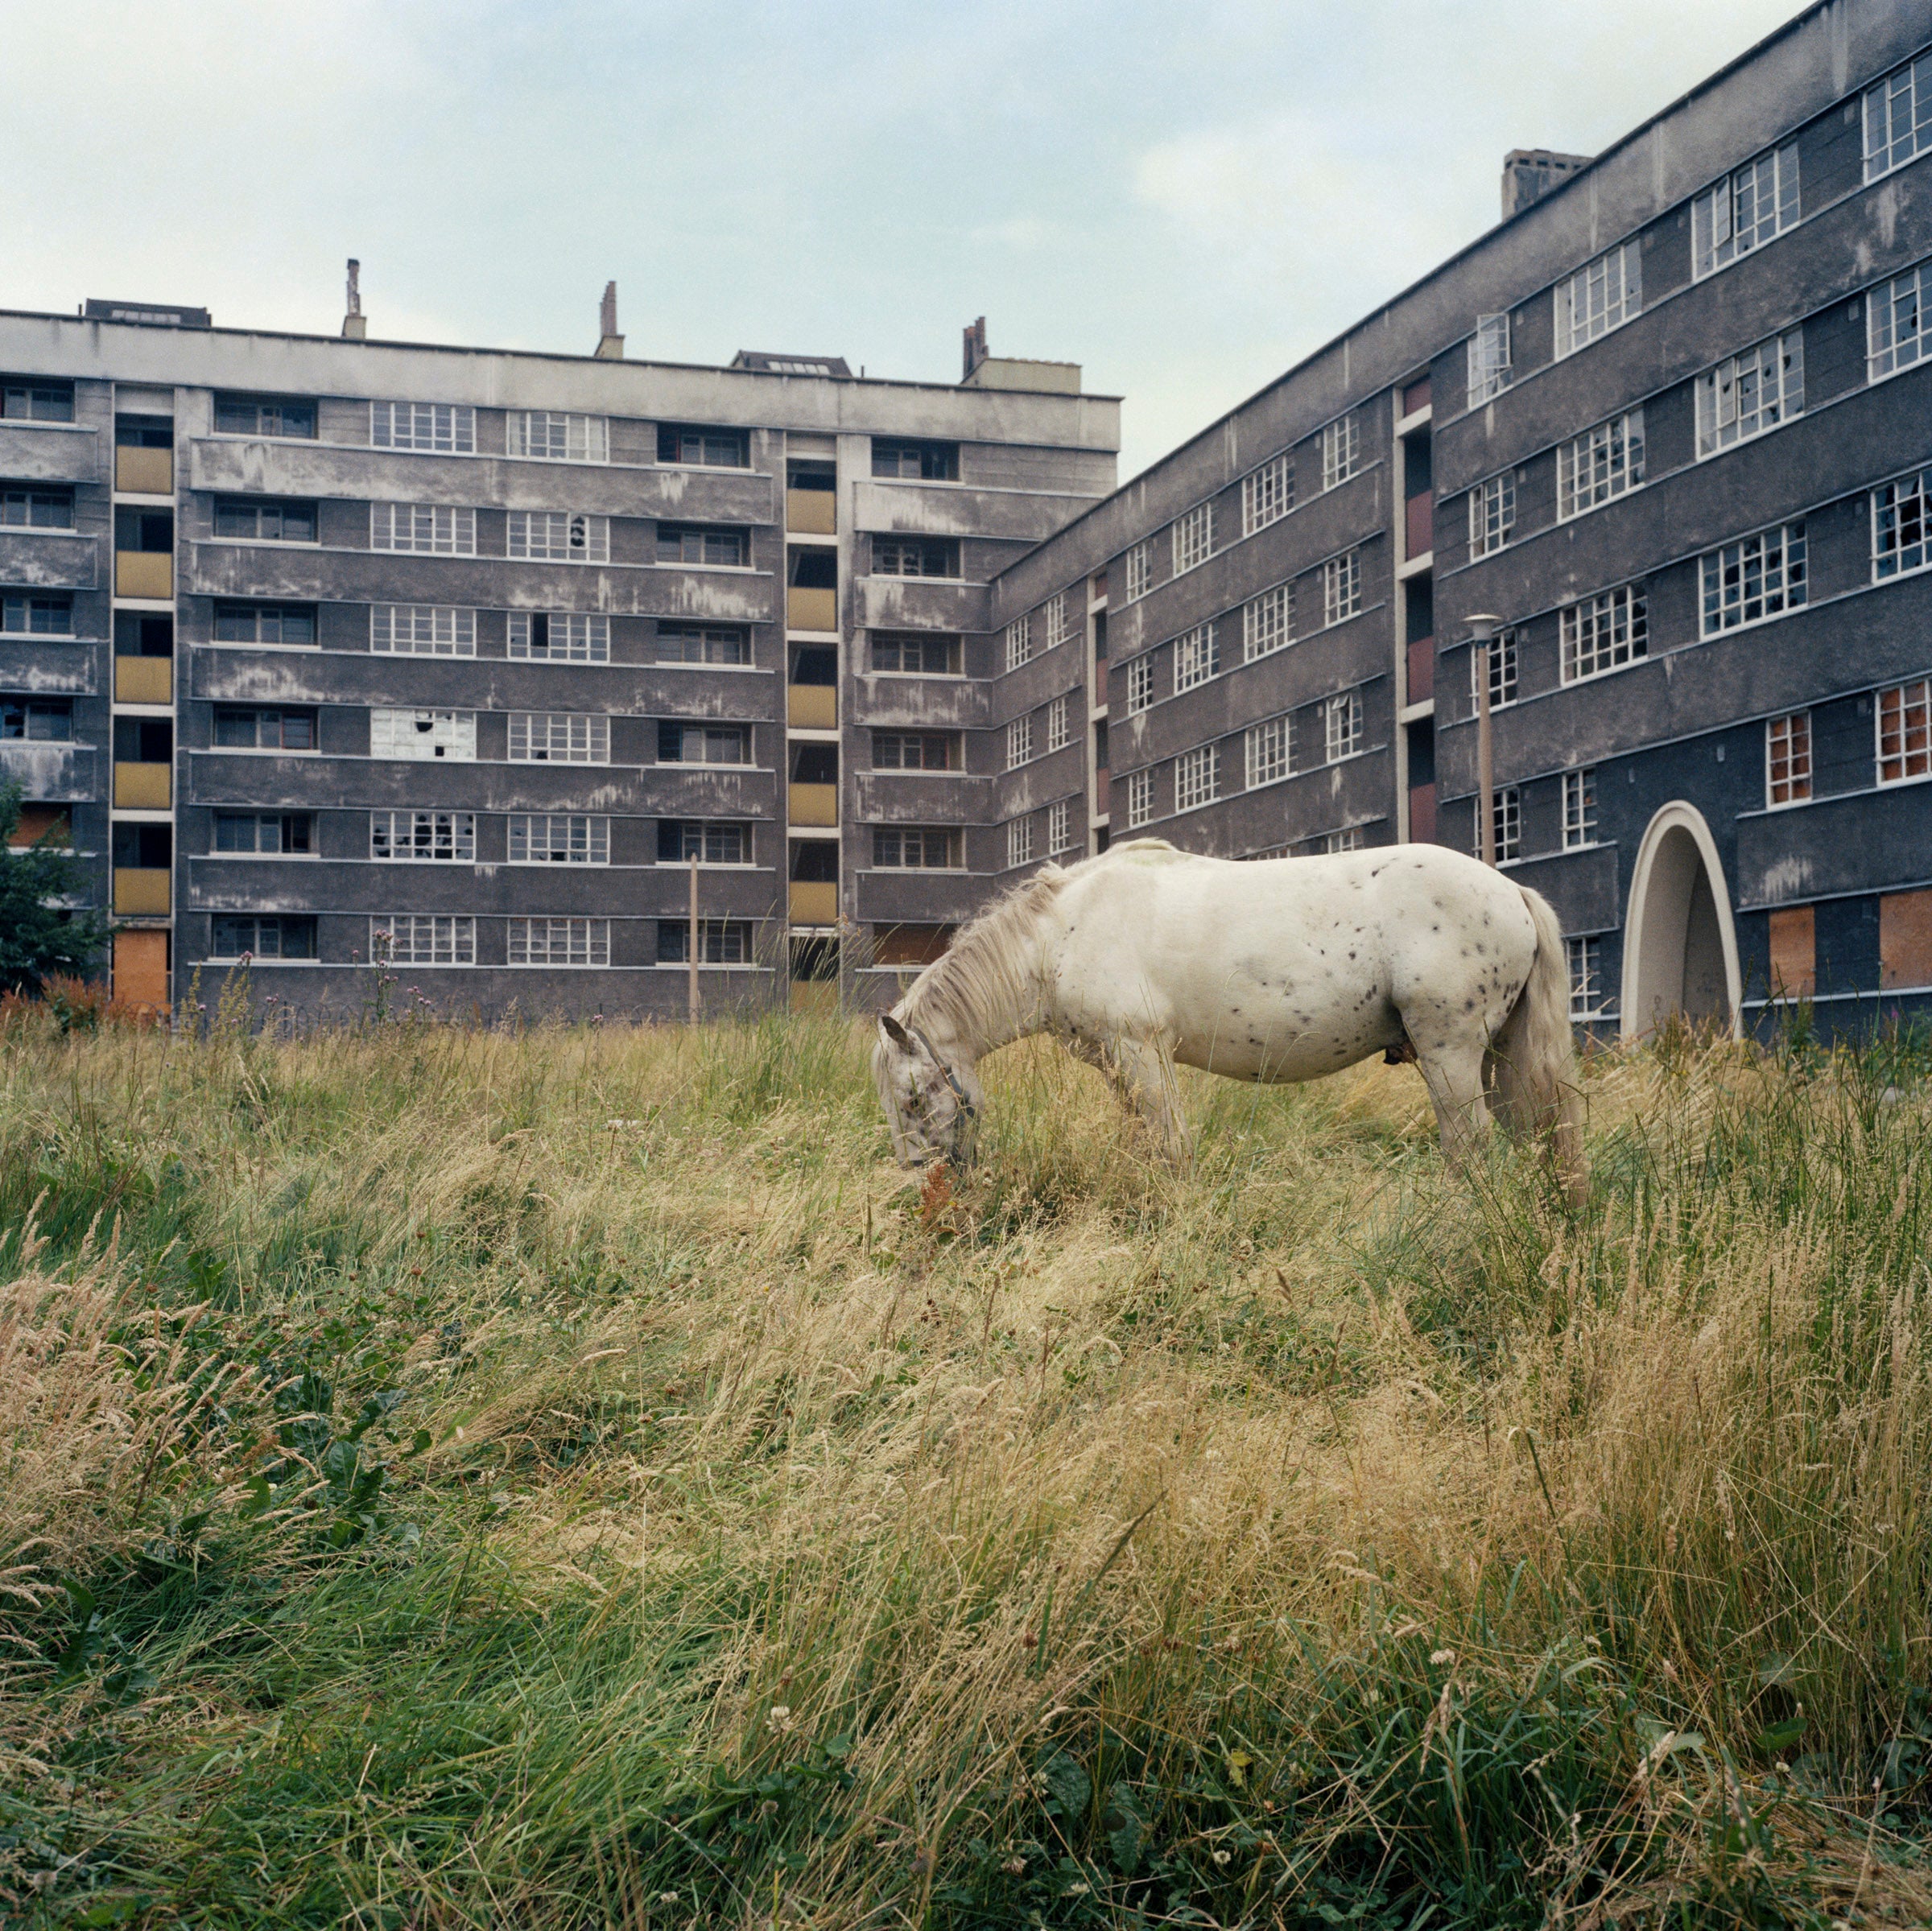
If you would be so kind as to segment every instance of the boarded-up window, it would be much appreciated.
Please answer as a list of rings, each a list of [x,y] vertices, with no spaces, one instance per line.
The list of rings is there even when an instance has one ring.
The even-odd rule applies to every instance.
[[[126,1008],[166,1012],[169,999],[169,933],[163,930],[124,930],[114,934],[111,990],[114,1001]]]
[[[1932,889],[1882,895],[1880,902],[1880,984],[1883,988],[1932,986]]]
[[[1814,907],[1807,906],[1774,911],[1769,914],[1769,989],[1772,998],[1786,1000],[1811,997],[1815,990],[1815,939]]]
[[[935,962],[945,951],[954,933],[951,925],[898,924],[874,926],[874,954],[876,964],[886,967],[923,966]]]

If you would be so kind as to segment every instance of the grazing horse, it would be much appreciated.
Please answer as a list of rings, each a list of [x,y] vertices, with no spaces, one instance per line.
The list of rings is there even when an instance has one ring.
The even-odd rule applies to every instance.
[[[1378,1053],[1417,1062],[1435,1108],[1444,1153],[1458,1160],[1488,1131],[1491,1100],[1513,1129],[1554,1129],[1559,1166],[1575,1190],[1582,1174],[1567,958],[1557,918],[1542,897],[1472,859],[1438,846],[1415,844],[1322,857],[1239,863],[1188,854],[1153,839],[1133,840],[1065,869],[1050,864],[980,914],[881,1020],[873,1067],[897,1155],[903,1165],[968,1159],[983,1096],[976,1068],[983,1055],[1019,1038],[1048,1031],[1106,1075],[1171,1160],[1183,1159],[1187,1143],[1173,1069],[1176,1061],[1246,1081],[1293,1083],[1328,1075]]]

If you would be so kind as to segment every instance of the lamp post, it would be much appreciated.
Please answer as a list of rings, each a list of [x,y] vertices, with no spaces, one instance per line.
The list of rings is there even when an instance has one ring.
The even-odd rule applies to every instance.
[[[1492,740],[1491,719],[1491,649],[1501,619],[1492,613],[1477,613],[1467,617],[1472,647],[1476,693],[1478,855],[1483,863],[1493,868],[1496,863]]]

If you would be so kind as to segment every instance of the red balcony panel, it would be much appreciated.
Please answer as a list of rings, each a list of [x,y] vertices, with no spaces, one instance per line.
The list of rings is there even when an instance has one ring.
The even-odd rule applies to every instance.
[[[1405,386],[1402,394],[1402,415],[1406,417],[1430,406],[1431,399],[1430,377],[1426,374]]]
[[[1433,551],[1434,499],[1431,493],[1426,492],[1409,498],[1406,505],[1406,547],[1409,561]]]
[[[1432,843],[1435,841],[1437,789],[1434,783],[1411,787],[1410,793],[1410,837],[1412,843]]]
[[[1407,702],[1414,705],[1433,698],[1435,654],[1433,636],[1410,640],[1407,646]]]

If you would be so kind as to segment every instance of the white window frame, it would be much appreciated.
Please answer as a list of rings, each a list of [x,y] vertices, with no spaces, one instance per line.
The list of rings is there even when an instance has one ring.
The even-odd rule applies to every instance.
[[[372,653],[474,658],[476,653],[476,611],[473,609],[429,605],[377,604],[370,606],[370,649]]]
[[[1360,690],[1354,689],[1335,694],[1323,702],[1325,763],[1333,765],[1359,754],[1364,748],[1364,709]]]
[[[1490,642],[1488,654],[1492,712],[1517,701],[1520,655],[1517,635],[1514,629],[1498,631]],[[1479,702],[1477,670],[1479,654],[1473,646],[1469,650],[1470,695],[1472,716]]]
[[[416,967],[439,965],[473,965],[476,962],[476,920],[473,916],[398,914],[371,916],[369,922],[369,958],[384,958],[389,964]]]
[[[1009,672],[1018,670],[1032,657],[1030,613],[1026,613],[1009,621],[1005,629],[1005,670]]]
[[[1647,588],[1642,584],[1625,584],[1575,600],[1559,611],[1560,682],[1567,687],[1619,670],[1648,657]]]
[[[1360,576],[1360,551],[1352,550],[1327,560],[1322,565],[1324,626],[1330,627],[1358,616],[1363,609]]]
[[[1042,609],[1043,627],[1048,648],[1055,647],[1067,640],[1067,596],[1063,591],[1049,598]]]
[[[370,547],[373,551],[402,554],[473,556],[476,555],[476,513],[474,508],[402,502],[376,502],[370,504]]]
[[[1932,52],[1907,62],[1865,89],[1863,96],[1864,178],[1868,185],[1932,148]]]
[[[1520,786],[1511,786],[1499,787],[1496,792],[1493,830],[1496,861],[1498,865],[1521,861],[1521,799]]]
[[[1243,606],[1243,662],[1250,662],[1286,646],[1294,642],[1294,600],[1293,583],[1284,583],[1265,590]]]
[[[1151,586],[1152,539],[1146,539],[1131,546],[1125,554],[1124,570],[1125,597],[1127,602],[1136,601],[1146,596]]]
[[[1154,653],[1148,652],[1129,662],[1127,666],[1126,714],[1130,716],[1144,713],[1151,708],[1154,701]]]
[[[563,411],[522,410],[510,411],[506,424],[506,452],[509,456],[524,460],[601,464],[609,461],[609,418]]]
[[[1063,694],[1051,700],[1046,708],[1046,749],[1049,753],[1064,749],[1071,741],[1068,697]]]
[[[1324,426],[1319,433],[1323,493],[1327,493],[1354,477],[1360,467],[1360,425],[1358,418],[1351,412]]]
[[[1007,826],[1007,867],[1011,869],[1034,862],[1034,835],[1032,815],[1028,813],[1009,820]]]
[[[372,707],[369,712],[369,757],[386,760],[474,761],[477,757],[476,715],[473,712],[423,708]]]
[[[1566,851],[1582,850],[1595,845],[1597,840],[1596,772],[1595,767],[1580,767],[1563,774],[1563,848]]]
[[[1468,495],[1469,553],[1473,560],[1496,554],[1508,544],[1513,533],[1516,508],[1516,490],[1514,471],[1506,471],[1472,486]]]
[[[1217,626],[1211,621],[1199,625],[1174,640],[1174,689],[1177,695],[1213,679],[1220,672]]]
[[[1802,328],[1795,328],[1752,345],[1700,374],[1695,381],[1695,425],[1698,460],[1702,460],[1767,433],[1802,415],[1804,407],[1804,373]]]
[[[605,664],[610,661],[610,620],[607,614],[595,613],[550,611],[543,613],[511,612],[507,618],[507,658],[515,661],[561,662]],[[534,616],[545,616],[547,642],[541,654],[535,650],[532,640]]]
[[[1573,1023],[1598,1020],[1608,1016],[1607,994],[1601,984],[1601,937],[1600,934],[1565,937],[1566,963],[1570,991],[1569,1016]]]
[[[1330,856],[1344,854],[1365,848],[1364,827],[1354,826],[1333,831],[1325,835],[1323,840],[1323,854]]]
[[[1071,822],[1070,801],[1065,798],[1052,802],[1048,809],[1047,846],[1049,856],[1058,857],[1072,848]]]
[[[476,815],[472,811],[376,810],[370,814],[369,856],[373,863],[474,863]],[[378,841],[378,831],[386,831],[386,840]],[[388,850],[378,849],[379,842],[386,842]],[[398,827],[404,836],[399,843]]]
[[[1767,719],[1765,724],[1765,809],[1781,810],[1810,802],[1812,796],[1813,768],[1810,710],[1804,709]]]
[[[1220,794],[1220,748],[1217,742],[1196,747],[1180,755],[1175,762],[1176,813],[1194,811],[1219,801]]]
[[[1919,572],[1932,564],[1932,466],[1874,486],[1871,493],[1873,582],[1883,582]],[[1893,538],[1888,551],[1885,540],[1889,533]]]
[[[1702,281],[1789,230],[1800,218],[1800,198],[1798,147],[1793,141],[1757,156],[1694,198],[1691,204],[1693,280]]]
[[[565,916],[514,916],[507,920],[506,963],[512,968],[546,968],[554,969],[585,969],[609,967],[610,961],[610,922],[607,918]]]
[[[1178,577],[1208,561],[1213,553],[1213,502],[1210,501],[1195,506],[1175,519],[1171,527],[1173,576]]]
[[[1641,312],[1641,247],[1634,237],[1600,255],[1557,284],[1554,292],[1554,359],[1559,361],[1617,328]]]
[[[1253,790],[1282,781],[1294,774],[1294,734],[1291,715],[1285,714],[1249,725],[1245,733],[1245,789]]]
[[[1505,312],[1478,316],[1476,328],[1468,344],[1468,406],[1472,411],[1482,406],[1509,387],[1512,381],[1510,314]]]
[[[1877,786],[1885,789],[1923,781],[1932,774],[1932,680],[1921,679],[1883,688],[1876,694],[1873,703]],[[1898,699],[1898,747],[1889,760],[1900,766],[1897,774],[1886,776],[1885,699]],[[1915,748],[1911,741],[1915,735],[1918,741]]]
[[[1927,262],[1873,287],[1868,292],[1866,303],[1868,382],[1875,384],[1921,363],[1932,350],[1932,318],[1927,316],[1928,305],[1932,303],[1932,262]]]
[[[471,406],[390,401],[369,403],[369,437],[372,448],[411,452],[452,454],[475,453],[475,409]]]
[[[605,563],[609,560],[609,517],[565,511],[512,510],[506,514],[506,555],[511,560],[532,560],[578,563]]]
[[[1699,635],[1706,640],[1775,619],[1806,607],[1808,586],[1806,530],[1802,520],[1747,534],[1699,557]]]
[[[1006,769],[1009,771],[1021,767],[1031,761],[1034,756],[1033,716],[1030,713],[1009,721],[1006,729]]]
[[[608,765],[609,761],[609,720],[607,714],[510,712],[508,725],[508,761]]]
[[[1560,523],[1588,513],[1642,486],[1645,480],[1645,411],[1641,404],[1594,426],[1558,448],[1558,519]]]
[[[610,819],[607,815],[570,813],[510,813],[507,824],[506,862],[511,864],[547,868],[555,865],[605,866],[609,863]]]
[[[1294,507],[1292,452],[1283,451],[1242,478],[1241,510],[1244,537],[1251,536],[1286,516]]]
[[[1150,767],[1130,774],[1127,782],[1127,824],[1129,829],[1139,828],[1152,822],[1154,814],[1153,768]]]

